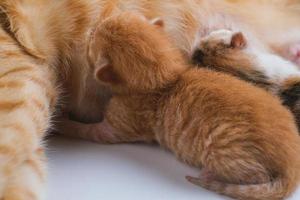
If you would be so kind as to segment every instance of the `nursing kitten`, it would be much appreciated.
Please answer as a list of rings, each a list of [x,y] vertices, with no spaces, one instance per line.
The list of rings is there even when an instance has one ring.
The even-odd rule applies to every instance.
[[[265,89],[277,96],[281,97],[283,104],[287,106],[293,113],[297,122],[300,131],[300,70],[292,63],[276,55],[269,52],[260,50],[251,45],[251,41],[247,41],[243,33],[223,29],[221,30],[214,31],[207,36],[201,39],[198,48],[193,57],[194,62],[199,63],[199,67],[204,67],[231,74]],[[250,76],[256,79],[247,79],[246,72],[252,73],[256,71],[256,75]]]
[[[111,143],[143,141],[147,142],[156,141],[162,146],[172,151],[181,160],[189,164],[203,169],[200,178],[186,177],[190,182],[203,187],[234,198],[246,200],[278,200],[287,197],[295,190],[300,180],[300,140],[291,114],[281,105],[279,100],[263,90],[228,75],[204,69],[191,68],[185,63],[179,51],[175,49],[167,37],[157,26],[163,25],[161,21],[155,21],[156,27],[140,17],[126,13],[109,18],[100,24],[91,38],[88,54],[97,79],[110,86],[115,95],[111,100],[105,113],[105,118],[103,122],[96,124],[83,125],[64,122],[69,132],[73,131],[84,134],[90,138],[92,134],[94,139],[104,143]]]
[[[300,51],[297,47],[300,42],[300,29],[299,25],[300,13],[300,3],[296,0],[206,0],[159,1],[139,0],[62,0],[58,1],[48,0],[37,1],[29,0],[25,1],[17,0],[1,0],[0,5],[8,16],[10,32],[18,42],[26,51],[40,60],[47,61],[52,67],[63,71],[63,76],[66,80],[64,84],[66,88],[65,110],[71,113],[72,117],[77,120],[87,122],[100,121],[102,117],[101,113],[105,107],[105,103],[110,96],[110,92],[105,87],[90,80],[91,75],[87,71],[87,63],[85,55],[85,45],[86,39],[103,13],[115,9],[139,13],[149,19],[160,17],[164,20],[165,30],[173,42],[175,47],[180,49],[185,55],[188,60],[195,50],[198,38],[214,30],[224,28],[238,29],[245,33],[262,48],[272,49],[282,56],[295,60]],[[254,73],[248,73],[248,79],[253,80]]]
[[[282,0],[270,1],[247,1],[243,0],[231,1],[177,1],[173,2],[163,1],[108,1],[101,4],[100,15],[99,19],[103,13],[115,12],[114,10],[126,11],[127,10],[143,15],[149,19],[160,17],[164,20],[165,26],[165,30],[173,42],[175,47],[180,49],[184,55],[186,60],[190,60],[197,50],[198,44],[202,37],[218,29],[227,29],[238,30],[248,34],[247,36],[256,49],[266,52],[275,52],[289,59],[294,60],[298,51],[296,47],[300,41],[300,27],[298,26],[300,18],[299,11],[299,2]],[[99,111],[103,111],[111,92],[101,83],[97,83],[90,77],[94,76],[85,68],[87,64],[84,57],[85,53],[78,51],[72,58],[72,65],[73,69],[67,85],[70,92],[67,109],[71,114],[72,118],[79,121],[88,123],[102,120],[102,115]],[[272,87],[277,84],[272,82],[262,69],[256,68],[245,68],[237,64],[234,68],[235,72],[245,80],[253,83]],[[298,98],[298,94],[291,97],[284,97],[287,99]],[[290,53],[293,46],[293,57]],[[274,28],[273,20],[277,22]],[[266,27],[272,26],[272,30]],[[228,71],[233,69],[229,67]],[[289,89],[296,90],[289,87]]]
[[[93,75],[89,72],[86,57],[86,41],[102,13],[106,12],[106,8],[112,9],[116,8],[122,11],[132,11],[143,15],[150,19],[161,17],[165,20],[165,29],[175,46],[187,56],[193,54],[192,49],[195,45],[198,30],[204,32],[235,25],[244,32],[250,31],[263,45],[271,48],[281,55],[293,60],[297,60],[299,39],[299,2],[295,0],[222,0],[191,0],[169,1],[129,0],[0,0],[0,58],[3,86],[0,91],[3,108],[1,114],[2,121],[0,125],[2,132],[0,139],[1,160],[0,165],[0,199],[9,200],[38,200],[42,198],[45,179],[37,178],[45,175],[45,162],[42,156],[43,151],[41,141],[50,124],[50,117],[54,111],[58,97],[63,100],[60,106],[66,112],[70,112],[72,118],[86,122],[93,122],[102,120],[105,104],[111,96],[111,91],[105,85],[98,83],[92,79]],[[23,100],[27,103],[9,107],[6,103],[16,103],[16,100]],[[62,87],[65,92],[60,94]],[[19,85],[12,82],[19,82]],[[269,28],[272,23],[272,29]]]

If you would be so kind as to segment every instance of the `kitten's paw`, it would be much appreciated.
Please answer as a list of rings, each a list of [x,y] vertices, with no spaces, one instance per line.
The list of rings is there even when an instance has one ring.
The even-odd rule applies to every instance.
[[[197,42],[196,46],[192,52],[192,61],[196,64],[202,64],[204,56],[217,56],[217,52],[222,53],[226,53],[223,51],[230,49],[242,49],[246,47],[247,46],[247,42],[244,36],[241,32],[234,32],[229,30],[223,29],[222,29],[215,31],[211,32],[208,36],[204,37]]]
[[[186,176],[187,181],[188,181],[196,185],[202,186],[201,185],[200,183],[205,182],[203,183],[208,183],[214,180],[216,180],[216,176],[213,172],[208,170],[205,168],[204,167],[201,171],[201,173],[199,177],[196,177]]]
[[[290,46],[289,51],[290,56],[291,54],[291,60],[295,63],[300,67],[300,43],[296,43],[296,44]]]

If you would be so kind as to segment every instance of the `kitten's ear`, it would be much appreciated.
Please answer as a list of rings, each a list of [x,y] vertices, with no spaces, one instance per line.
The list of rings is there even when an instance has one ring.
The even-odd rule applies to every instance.
[[[149,22],[152,24],[160,28],[164,28],[164,24],[165,25],[163,20],[160,18],[157,18],[153,19]]]
[[[247,42],[245,37],[244,37],[243,33],[239,32],[237,33],[235,33],[232,37],[231,43],[231,47],[241,49],[245,48],[247,46]]]
[[[119,80],[117,74],[115,73],[111,64],[104,64],[104,65],[100,67],[96,67],[95,71],[95,75],[96,79],[102,82],[110,84],[115,84],[119,82]]]

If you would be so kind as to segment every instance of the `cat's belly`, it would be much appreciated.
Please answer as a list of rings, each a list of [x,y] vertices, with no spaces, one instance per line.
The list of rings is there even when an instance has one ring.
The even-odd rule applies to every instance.
[[[88,64],[85,51],[84,44],[76,46],[72,53],[72,58],[70,64],[72,66],[72,70],[69,78],[66,84],[67,97],[65,102],[65,111],[69,113],[71,119],[81,122],[88,123],[93,123],[97,122],[102,121],[104,113],[105,108],[108,102],[111,97],[111,92],[109,88],[97,82],[93,75],[93,71]]]

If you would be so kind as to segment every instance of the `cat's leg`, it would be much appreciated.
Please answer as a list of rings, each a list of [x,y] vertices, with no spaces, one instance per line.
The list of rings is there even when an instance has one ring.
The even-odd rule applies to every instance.
[[[16,200],[14,199],[21,200],[36,200],[45,199],[45,194],[46,194],[44,186],[46,181],[46,168],[45,164],[46,162],[46,158],[42,147],[36,150],[26,161],[24,161],[22,165],[14,171],[7,184],[4,195],[4,200]]]
[[[45,164],[41,157],[36,156],[36,151],[41,151],[42,141],[46,132],[49,127],[51,115],[55,105],[57,97],[54,72],[48,66],[43,64],[25,53],[12,36],[0,28],[0,100],[0,196],[0,200],[40,200],[42,195],[42,190],[44,181],[38,181],[39,173],[45,174],[43,165]]]

